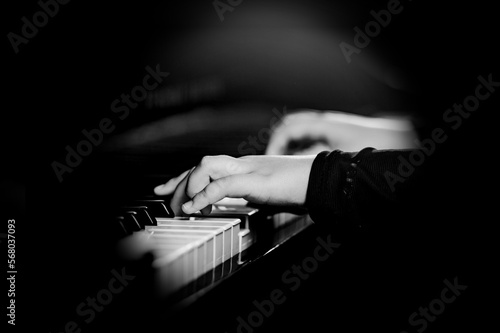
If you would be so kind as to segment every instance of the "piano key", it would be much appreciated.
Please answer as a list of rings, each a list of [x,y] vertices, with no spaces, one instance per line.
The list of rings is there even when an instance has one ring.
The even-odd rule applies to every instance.
[[[214,234],[203,232],[200,239],[199,232],[195,233],[185,233],[176,235],[171,233],[159,233],[155,232],[151,237],[158,243],[155,245],[157,258],[154,262],[154,266],[165,275],[167,270],[176,269],[183,269],[183,286],[190,284],[189,292],[194,292],[197,285],[203,285],[208,282],[213,282],[216,277],[215,272],[223,265],[214,263]],[[173,247],[186,244],[192,246],[188,253],[181,255],[175,260],[184,261],[184,263],[170,263],[169,250]],[[193,234],[198,238],[193,240]],[[180,285],[177,281],[176,286]],[[157,281],[161,284],[163,281]]]
[[[158,225],[172,225],[172,224],[184,226],[186,225],[201,226],[207,226],[207,225],[224,227],[230,228],[229,234],[226,231],[225,240],[225,245],[227,245],[226,253],[229,255],[226,255],[224,260],[226,260],[230,257],[237,254],[239,250],[239,245],[238,233],[240,230],[240,226],[241,220],[239,219],[206,218],[184,217],[178,217],[171,219],[158,219]]]
[[[249,229],[242,229],[244,230],[240,231],[238,235],[239,239],[239,260],[240,264],[243,260],[242,259],[245,251],[250,247],[253,242],[252,235]]]
[[[153,242],[153,248],[156,254],[160,254],[158,257],[158,263],[162,263],[160,256],[171,246],[176,246],[190,244],[194,247],[195,251],[194,261],[193,265],[195,277],[198,277],[213,268],[213,257],[207,257],[207,251],[211,251],[213,254],[213,244],[209,242],[208,237],[193,236],[183,237],[172,235],[165,237],[155,237],[154,234],[152,238]]]
[[[214,282],[230,273],[235,265],[238,263],[238,259],[236,255],[239,251],[239,239],[238,235],[240,230],[241,219],[215,218],[180,217],[170,219],[158,219],[158,226],[169,224],[169,225],[184,226],[188,225],[197,226],[203,225],[218,226],[223,226],[226,228],[230,227],[230,235],[226,229],[224,243],[224,256],[222,265],[215,267],[214,274],[212,277]],[[203,281],[199,281],[199,285],[203,285]],[[153,228],[148,227],[148,231]],[[234,261],[232,259],[234,255]]]
[[[170,262],[170,254],[174,252],[178,252],[179,249],[183,249],[175,259],[183,262],[178,265],[182,267],[182,272],[179,276],[182,280],[175,283],[185,285],[197,278],[198,271],[197,270],[197,251],[196,246],[192,243],[184,243],[182,244],[174,244],[164,245],[156,250],[157,259],[153,262],[153,266],[160,270],[162,270],[169,266]]]
[[[170,243],[186,244],[193,243],[198,249],[198,254],[197,258],[199,261],[196,267],[196,271],[202,274],[207,272],[215,267],[214,254],[214,248],[215,244],[213,235],[205,233],[193,235],[194,234],[155,233],[151,236],[154,243],[153,248],[161,248]],[[199,246],[195,244],[201,244]]]
[[[195,280],[201,275],[212,269],[213,263],[207,267],[204,265],[204,261],[207,243],[203,236],[186,237],[178,236],[162,237],[158,239],[152,234],[143,230],[137,232],[121,241],[119,251],[122,257],[129,260],[135,260],[139,259],[146,253],[152,253],[154,257],[152,264],[157,277],[157,288],[165,295],[174,289],[177,289]],[[170,256],[174,251],[177,255],[174,257]],[[209,251],[213,253],[213,247]],[[180,253],[179,249],[184,249]]]
[[[138,221],[142,228],[143,228],[147,225],[156,225],[156,219],[155,217],[150,215],[148,211],[148,207],[146,206],[126,206],[121,208],[128,211],[132,211],[136,212],[136,217]]]
[[[208,261],[212,262],[212,268],[214,268],[222,263],[222,249],[223,235],[222,230],[215,231],[211,230],[188,230],[184,229],[180,230],[172,229],[165,229],[161,230],[149,231],[157,237],[171,237],[172,235],[181,236],[191,236],[195,235],[204,236],[209,236],[211,240],[206,242],[208,242],[207,246],[211,245],[212,251],[207,251]]]
[[[188,226],[184,226],[176,224],[169,225],[168,228],[185,228],[199,230],[219,230],[219,228],[223,228],[222,251],[222,259],[221,257],[222,262],[226,261],[232,257],[232,233],[231,226],[226,224],[215,225],[211,226],[203,225],[199,226],[197,222],[195,222],[196,224]],[[162,225],[157,227],[164,227],[165,224]]]
[[[207,268],[202,272],[205,273],[210,268],[208,267],[212,262],[212,267],[210,267],[213,273],[212,279],[215,280],[221,277],[222,273],[222,268],[221,268],[224,264],[225,259],[224,246],[224,234],[221,240],[220,233],[220,228],[213,230],[209,230],[205,228],[200,230],[207,232],[208,230],[208,235],[212,237],[213,240],[208,244],[213,246],[207,250],[213,253],[207,252],[210,256],[210,257],[207,261],[205,268]],[[163,236],[164,235],[170,235],[170,231],[175,229],[161,230],[160,232],[166,232],[164,233],[158,233],[158,230],[156,230],[157,235]],[[192,232],[192,229],[187,229],[183,228],[182,231],[184,232],[188,231]]]
[[[248,229],[250,234],[245,236],[247,241],[246,246],[250,246],[255,243],[256,243],[258,234],[263,234],[267,233],[262,230],[267,224],[267,220],[268,216],[264,215],[264,213],[257,208],[248,206],[242,206],[239,204],[227,204],[223,205],[214,205],[214,208],[208,218],[236,218],[241,220],[240,230]]]
[[[142,230],[128,237],[121,242],[120,252],[128,259],[137,259],[147,252],[152,252],[155,258],[153,262],[153,266],[157,272],[159,288],[164,292],[187,285],[213,269],[213,256],[209,256],[209,263],[205,265],[206,252],[213,253],[213,241],[209,242],[213,236],[204,234],[200,235],[186,234],[179,235],[165,234],[159,235]],[[174,258],[170,254],[174,252],[178,255]],[[170,277],[167,276],[168,273],[174,275]],[[179,252],[181,248],[185,251]]]
[[[173,245],[169,248],[165,250],[164,254],[154,261],[152,266],[156,268],[156,283],[158,292],[163,296],[170,294],[176,290],[178,290],[187,284],[195,278],[193,267],[195,252],[194,246],[191,244],[186,244],[179,246]]]
[[[248,205],[249,203],[248,201],[242,198],[230,198],[226,197],[215,203],[217,205],[223,205],[238,206],[243,207]]]
[[[123,216],[116,216],[115,218],[115,222],[113,225],[114,232],[116,232],[116,236],[121,237],[127,236],[128,235],[132,233],[128,231],[124,224],[124,221],[125,217]]]
[[[251,234],[249,229],[243,229],[243,230],[239,232],[238,236],[240,245],[239,252],[243,252],[244,250],[248,249],[250,243],[250,237],[249,237]]]
[[[214,252],[215,264],[216,266],[222,263],[226,258],[228,252],[226,248],[224,247],[225,239],[229,239],[229,234],[225,235],[229,229],[227,228],[216,226],[196,226],[194,225],[190,226],[168,225],[160,225],[156,226],[150,226],[146,227],[146,231],[157,234],[166,233],[174,233],[178,234],[187,233],[202,232],[214,235],[215,239],[215,254]],[[230,249],[230,244],[226,247]]]
[[[139,222],[137,217],[137,213],[134,211],[126,210],[122,212],[122,213],[124,217],[123,222],[124,227],[126,228],[129,233],[141,230],[142,228]]]
[[[239,251],[239,240],[238,235],[241,229],[241,219],[237,218],[227,218],[205,217],[202,218],[198,217],[177,217],[172,219],[168,219],[168,221],[185,221],[196,222],[200,224],[205,224],[213,222],[220,223],[230,224],[232,227],[232,234],[231,232],[232,243],[231,256],[236,255]],[[161,224],[165,219],[159,219]]]
[[[200,223],[219,222],[230,223],[232,226],[232,248],[231,252],[233,256],[239,253],[239,248],[240,248],[238,235],[242,228],[241,223],[242,225],[241,219],[237,218],[221,218],[211,217],[205,218],[189,217],[189,221],[195,221]],[[183,217],[178,219],[184,219]]]
[[[138,205],[147,207],[152,216],[157,217],[174,217],[175,215],[167,203],[162,199],[136,199],[131,202],[132,205]]]
[[[238,218],[242,220],[242,228],[249,229],[251,228],[250,223],[250,219],[256,216],[259,211],[257,208],[250,207],[237,205],[213,205],[212,211],[209,216],[205,216],[200,213],[193,214],[193,216],[198,217],[207,217],[214,218],[212,217],[227,218]]]

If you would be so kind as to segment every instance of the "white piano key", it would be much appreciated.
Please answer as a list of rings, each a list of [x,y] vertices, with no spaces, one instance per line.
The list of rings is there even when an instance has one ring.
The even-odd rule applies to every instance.
[[[204,237],[198,237],[194,238],[190,237],[180,237],[174,235],[170,237],[152,237],[151,239],[154,244],[155,253],[157,256],[156,264],[157,266],[162,264],[161,257],[170,250],[171,246],[180,246],[188,244],[192,245],[194,249],[194,261],[192,266],[194,277],[197,278],[213,268],[213,260],[207,263],[207,256],[206,254],[207,250],[208,238]],[[208,250],[213,252],[213,247]]]
[[[214,204],[217,205],[226,205],[243,206],[247,206],[249,202],[246,200],[242,198],[224,198]]]
[[[156,231],[150,233],[156,242],[169,242],[174,241],[177,239],[181,239],[187,242],[194,237],[201,237],[201,241],[205,244],[204,247],[205,248],[204,255],[200,260],[203,267],[202,272],[204,273],[216,267],[215,253],[216,251],[216,235],[212,233],[204,231],[200,232],[180,232],[174,231],[172,232]]]
[[[194,253],[193,248],[190,244],[179,246],[173,246],[168,250],[158,259],[153,262],[156,269],[157,275],[156,283],[158,288],[158,291],[164,295],[170,294],[172,292],[181,288],[188,283],[193,277],[190,271],[191,261],[190,255]]]
[[[215,252],[214,257],[216,266],[222,263],[230,254],[228,247],[225,245],[230,235],[230,230],[231,229],[217,226],[190,226],[168,225],[162,225],[153,227],[147,229],[148,232],[163,233],[169,233],[172,231],[188,232],[193,231],[202,231],[212,233],[214,233],[215,239]]]
[[[222,250],[222,255],[221,260],[223,262],[231,258],[232,242],[232,226],[229,224],[217,222],[218,223],[204,224],[193,222],[182,222],[182,225],[178,222],[167,222],[165,221],[157,226],[152,227],[147,229],[148,231],[161,230],[169,230],[177,228],[181,228],[183,230],[211,230],[216,231],[222,229],[223,233]]]
[[[241,219],[242,224],[241,228],[250,228],[250,218],[260,211],[256,208],[248,207],[236,205],[213,205],[212,213],[208,217],[215,218],[237,218]],[[192,215],[199,218],[205,218],[205,216],[198,212],[198,213]]]
[[[244,229],[239,232],[240,243],[240,253],[248,249],[253,242],[252,235],[249,229]]]
[[[224,234],[224,229],[217,227],[212,227],[212,229],[204,228],[185,227],[181,227],[171,226],[166,225],[162,226],[149,227],[145,229],[148,232],[154,233],[156,235],[165,234],[175,234],[179,235],[186,234],[212,234],[214,238],[214,262],[215,266],[216,266],[222,263],[223,256]]]
[[[237,218],[213,218],[207,217],[209,218],[190,217],[189,220],[191,221],[195,221],[203,223],[210,222],[221,222],[228,223],[232,224],[232,248],[231,252],[233,256],[239,253],[240,244],[239,243],[239,239],[238,235],[242,227],[241,226],[241,220]]]
[[[177,217],[179,218],[167,219],[159,219],[157,222],[159,226],[164,225],[168,225],[181,224],[182,226],[189,225],[202,226],[202,225],[227,227],[231,228],[229,238],[227,234],[224,242],[225,247],[229,245],[229,249],[225,248],[226,252],[224,259],[224,261],[235,255],[239,252],[239,241],[238,234],[240,230],[241,219],[207,218],[203,218],[191,217],[187,218]]]

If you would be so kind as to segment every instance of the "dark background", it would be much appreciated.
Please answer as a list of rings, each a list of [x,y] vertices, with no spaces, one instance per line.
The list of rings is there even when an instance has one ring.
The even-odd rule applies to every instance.
[[[444,127],[442,116],[445,110],[474,92],[478,76],[493,73],[493,79],[500,80],[498,68],[498,30],[494,5],[485,1],[439,3],[424,1],[401,2],[405,9],[347,65],[338,46],[341,40],[352,43],[355,25],[361,28],[371,19],[370,11],[386,8],[386,1],[246,1],[220,21],[211,1],[72,2],[60,6],[58,14],[15,55],[8,40],[4,37],[4,93],[2,113],[2,197],[5,216],[18,216],[18,322],[45,332],[61,330],[65,322],[75,317],[74,307],[107,283],[111,266],[108,236],[101,213],[119,197],[148,192],[156,184],[194,164],[205,154],[238,154],[238,143],[267,125],[273,108],[335,110],[371,115],[383,113],[410,115],[424,139],[433,127]],[[262,330],[301,328],[359,331],[360,327],[398,332],[408,328],[407,316],[439,295],[443,279],[457,277],[470,287],[426,331],[450,332],[465,326],[486,328],[493,320],[494,308],[486,302],[495,300],[491,257],[497,241],[493,229],[496,223],[496,168],[494,142],[498,96],[496,92],[456,131],[449,131],[449,139],[428,164],[430,175],[420,193],[420,207],[396,218],[402,223],[423,225],[409,244],[396,231],[365,236],[350,243],[351,253],[314,281],[330,283],[330,288],[313,281],[287,305],[288,313],[276,314]],[[66,145],[74,146],[82,138],[81,131],[95,126],[104,116],[116,120],[109,107],[112,101],[142,81],[147,65],[170,72],[163,85],[185,96],[164,108],[149,108],[143,103],[125,121],[116,121],[117,129],[60,184],[51,169],[51,162],[64,159]],[[146,124],[165,123],[174,115],[188,115],[185,120],[196,129],[184,135],[156,132],[138,143],[120,135]],[[30,17],[40,8],[34,0],[4,4],[4,33],[20,33],[22,16]],[[395,72],[403,79],[399,90],[375,79],[362,64],[376,58],[378,64],[368,67],[383,73]],[[216,92],[197,99],[187,92],[205,79],[217,83]],[[355,268],[358,278],[337,273]],[[397,258],[376,261],[389,253],[398,253]],[[132,322],[142,323],[144,313],[138,313]],[[207,122],[205,127],[195,122],[197,118]],[[97,330],[89,325],[84,331]]]

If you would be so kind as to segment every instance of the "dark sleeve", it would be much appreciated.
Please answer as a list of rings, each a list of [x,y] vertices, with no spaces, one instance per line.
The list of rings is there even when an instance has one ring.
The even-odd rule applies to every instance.
[[[356,226],[369,224],[388,215],[388,213],[394,212],[408,201],[418,179],[419,165],[423,152],[415,150],[376,150],[372,148],[366,148],[358,152],[352,153],[335,150],[318,154],[313,163],[309,180],[306,203],[311,218],[316,222],[334,223],[338,221],[346,222]]]

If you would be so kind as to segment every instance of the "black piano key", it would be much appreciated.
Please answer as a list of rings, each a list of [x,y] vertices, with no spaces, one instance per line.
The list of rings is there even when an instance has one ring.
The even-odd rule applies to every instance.
[[[130,211],[128,210],[123,212],[123,218],[124,216],[123,224],[129,233],[130,232],[138,231],[142,230],[142,228],[139,222],[137,217],[137,213],[134,211]]]
[[[132,201],[132,204],[137,205],[146,206],[149,212],[155,217],[176,217],[172,210],[166,202],[162,199],[137,199]]]
[[[121,237],[123,237],[129,235],[131,232],[128,231],[124,224],[125,217],[123,216],[116,216],[115,219],[113,226],[113,230],[116,234],[116,236]]]
[[[148,207],[146,206],[125,206],[121,208],[124,210],[137,212],[136,217],[138,221],[142,228],[146,226],[157,225],[157,222],[155,217],[151,215],[148,211]]]

